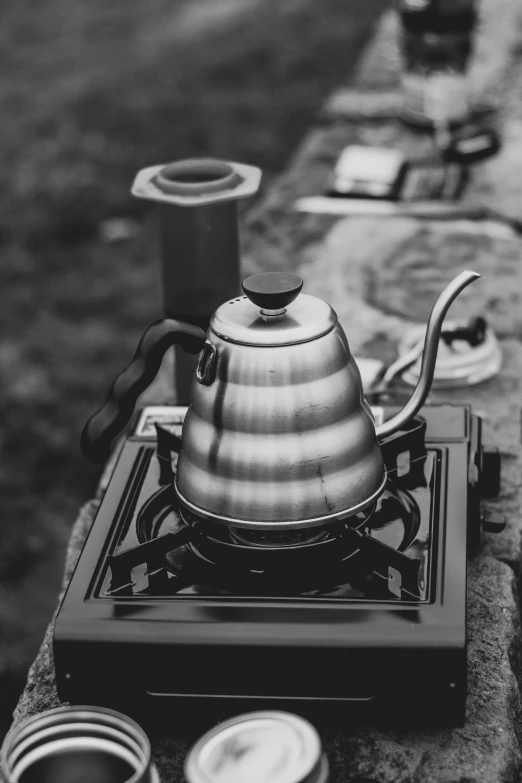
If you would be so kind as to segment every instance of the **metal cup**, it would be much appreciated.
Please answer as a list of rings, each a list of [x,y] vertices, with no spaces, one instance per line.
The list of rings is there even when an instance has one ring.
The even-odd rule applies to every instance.
[[[108,709],[86,706],[58,708],[33,717],[13,732],[6,742],[1,759],[1,767],[7,783],[95,783],[160,783],[160,778],[151,759],[150,745],[147,736],[140,726],[123,714]]]

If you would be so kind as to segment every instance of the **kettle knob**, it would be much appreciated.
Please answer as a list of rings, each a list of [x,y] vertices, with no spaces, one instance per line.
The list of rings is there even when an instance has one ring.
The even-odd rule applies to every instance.
[[[251,276],[244,280],[242,284],[243,291],[252,302],[263,310],[283,312],[285,307],[295,300],[303,286],[303,281],[299,276],[281,272],[270,272]]]

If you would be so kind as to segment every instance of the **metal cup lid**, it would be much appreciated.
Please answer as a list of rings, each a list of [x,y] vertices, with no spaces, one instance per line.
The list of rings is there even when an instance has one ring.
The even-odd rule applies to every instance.
[[[274,783],[325,783],[328,773],[327,758],[322,754],[320,737],[311,723],[296,715],[280,711],[263,711],[243,714],[218,725],[201,737],[190,751],[185,764],[185,775],[188,783]]]

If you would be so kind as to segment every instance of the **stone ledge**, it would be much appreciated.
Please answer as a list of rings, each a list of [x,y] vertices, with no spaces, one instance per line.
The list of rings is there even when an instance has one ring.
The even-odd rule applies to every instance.
[[[422,783],[426,781],[445,783],[471,783],[518,780],[522,764],[518,738],[521,715],[520,697],[517,680],[520,673],[519,662],[515,651],[519,642],[519,621],[515,578],[509,567],[491,558],[480,556],[469,562],[468,674],[469,684],[467,719],[464,728],[439,730],[399,731],[346,727],[341,731],[328,731],[324,736],[333,770],[342,781],[362,781],[376,783]]]
[[[520,630],[515,577],[510,568],[494,559],[482,555],[470,560],[468,574],[470,603],[469,612],[468,679],[468,713],[465,727],[457,729],[395,730],[358,727],[348,724],[334,728],[318,725],[332,769],[332,778],[347,783],[456,783],[478,783],[498,781],[516,781],[522,768],[522,758],[518,739],[522,713],[518,682],[521,675],[519,645]],[[175,738],[165,736],[155,738],[153,748],[160,771],[174,780],[180,779],[184,755],[191,744],[187,737]]]
[[[334,728],[318,725],[334,776],[348,783],[364,780],[374,783],[419,783],[430,780],[442,783],[516,781],[522,769],[522,757],[519,746],[522,715],[519,686],[521,676],[520,626],[515,575],[509,567],[493,558],[481,555],[470,559],[468,567],[468,698],[466,723],[463,728],[408,730],[383,729],[345,724]],[[33,715],[60,705],[55,687],[52,647],[52,631],[50,626],[38,656],[29,673],[26,689],[15,714],[14,727]],[[196,736],[192,731],[156,732],[151,736],[153,755],[164,780],[180,780],[184,757]],[[96,503],[85,506],[77,524],[77,531],[89,526],[96,512]]]

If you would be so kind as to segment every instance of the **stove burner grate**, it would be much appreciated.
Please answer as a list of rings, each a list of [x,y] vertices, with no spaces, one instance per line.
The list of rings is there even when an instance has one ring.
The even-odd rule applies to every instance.
[[[421,600],[424,579],[420,575],[421,560],[406,551],[413,543],[419,529],[420,511],[407,489],[426,485],[424,466],[427,454],[424,440],[426,423],[418,417],[403,431],[387,438],[381,444],[389,478],[384,492],[373,506],[345,520],[333,522],[322,528],[306,528],[293,531],[258,531],[218,525],[200,518],[180,505],[173,486],[175,474],[171,455],[179,451],[181,440],[156,423],[157,445],[155,453],[159,467],[159,489],[147,499],[137,514],[136,525],[137,546],[114,553],[108,559],[112,577],[107,593],[112,596],[145,595],[176,595],[188,584],[214,585],[220,593],[232,584],[252,594],[280,592],[285,595],[285,586],[292,585],[292,594],[306,592],[310,586],[328,592],[328,585],[357,582],[359,578],[374,579],[383,597],[400,594],[401,600]],[[133,578],[133,570],[145,563],[146,568],[138,587]],[[373,592],[366,583],[361,593],[367,597]]]
[[[155,439],[154,424],[159,421],[181,434],[182,413],[175,409],[146,408],[125,443],[56,619],[54,644],[60,700],[78,704],[94,698],[110,707],[136,709],[136,715],[200,715],[204,712],[238,711],[238,704],[260,709],[280,707],[343,719],[416,720],[420,716],[451,724],[464,717],[466,681],[466,548],[481,543],[481,497],[492,497],[499,482],[499,457],[482,446],[481,421],[466,405],[426,406],[422,411],[427,427],[425,443],[422,424],[414,422],[404,438],[401,432],[381,443],[389,481],[370,518],[356,528],[340,523],[290,538],[262,537],[195,519],[182,518],[172,482],[177,441],[165,438],[165,448]],[[382,408],[383,421],[395,411]]]
[[[213,586],[219,594],[237,590],[238,584],[251,595],[276,594],[285,588],[294,595],[320,591],[330,593],[333,586],[349,582],[354,587],[363,580],[360,591],[363,595],[384,598],[400,593],[401,600],[420,600],[419,559],[405,553],[418,531],[420,514],[415,502],[409,493],[390,484],[374,507],[347,521],[334,523],[326,528],[294,531],[247,531],[213,524],[179,508],[172,484],[165,485],[152,495],[139,511],[136,525],[139,545],[112,555],[109,560],[112,577],[108,593],[112,596],[177,594],[192,585]],[[147,588],[136,591],[132,571],[141,564],[146,564]],[[212,588],[203,588],[203,594],[212,593]],[[368,579],[374,579],[374,586],[369,584]]]

